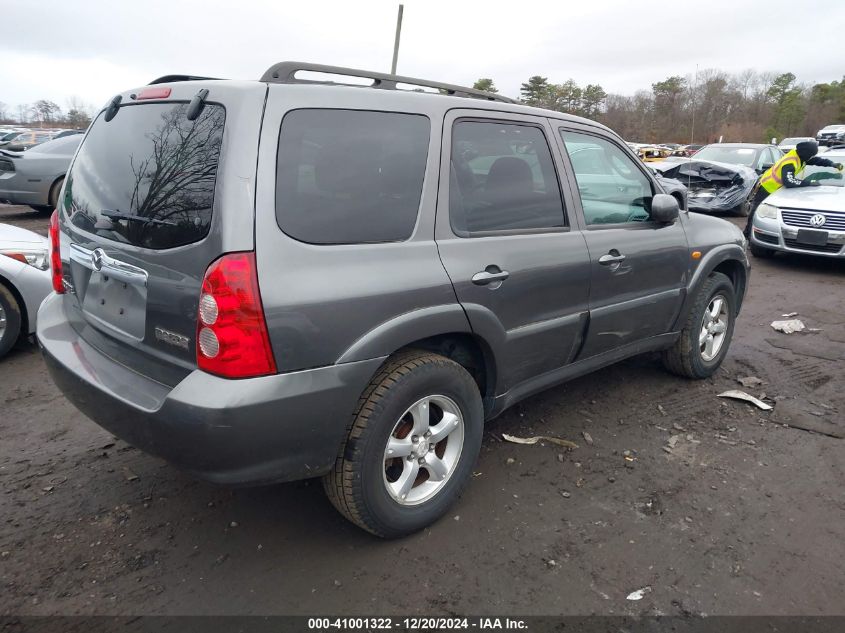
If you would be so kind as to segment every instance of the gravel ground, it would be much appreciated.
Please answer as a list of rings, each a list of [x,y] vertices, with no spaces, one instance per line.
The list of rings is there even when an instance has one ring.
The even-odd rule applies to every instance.
[[[252,489],[223,489],[199,482],[113,438],[76,411],[54,387],[34,345],[20,345],[0,367],[0,613],[31,614],[572,614],[845,614],[845,465],[842,379],[845,375],[845,262],[799,257],[779,257],[771,261],[755,260],[751,286],[728,359],[714,378],[693,383],[665,374],[655,356],[641,356],[525,400],[488,426],[473,482],[448,517],[417,535],[398,541],[378,541],[347,523],[329,505],[316,481]],[[774,401],[772,413],[715,397],[749,375],[764,382],[747,391]],[[580,447],[566,452],[553,445],[522,446],[501,441],[501,434],[550,435],[574,440]],[[0,205],[0,219],[44,233],[49,216]],[[768,323],[793,310],[815,331],[784,336]],[[625,597],[644,588],[639,602]]]

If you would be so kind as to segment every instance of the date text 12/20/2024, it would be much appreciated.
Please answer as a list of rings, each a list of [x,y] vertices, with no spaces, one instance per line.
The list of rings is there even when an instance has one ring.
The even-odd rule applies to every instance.
[[[313,631],[350,630],[370,631],[374,630],[427,631],[454,630],[527,630],[527,623],[521,619],[494,617],[462,618],[458,617],[412,617],[396,618],[340,617],[338,618],[308,618],[308,629]]]

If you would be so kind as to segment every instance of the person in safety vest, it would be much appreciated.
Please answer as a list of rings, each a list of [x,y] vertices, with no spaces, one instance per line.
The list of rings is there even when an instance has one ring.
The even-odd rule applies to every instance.
[[[844,165],[816,156],[819,147],[815,141],[804,141],[797,144],[795,149],[788,152],[761,176],[751,204],[751,209],[744,232],[747,239],[750,235],[754,215],[758,206],[772,193],[783,187],[789,188],[819,185],[820,181],[800,179],[798,175],[806,165],[834,168],[842,173]]]

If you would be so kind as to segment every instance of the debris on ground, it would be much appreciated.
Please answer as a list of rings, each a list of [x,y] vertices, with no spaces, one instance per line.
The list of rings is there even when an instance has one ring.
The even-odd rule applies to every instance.
[[[130,482],[135,481],[139,479],[138,475],[137,475],[125,467],[123,470],[124,470],[125,479]]]
[[[594,442],[593,443],[593,439],[589,433],[583,430],[582,435],[586,444],[592,446]]]
[[[738,377],[736,381],[746,388],[752,388],[760,386],[765,384],[763,380],[755,376],[747,376],[743,377]]]
[[[790,313],[782,314],[781,316],[788,319],[796,317],[800,313],[796,312],[788,312]]]
[[[770,326],[777,331],[788,334],[805,330],[805,325],[801,320],[797,319],[788,319],[790,320],[773,321]]]
[[[719,394],[718,397],[742,400],[753,404],[762,410],[770,411],[773,407],[759,399],[745,392],[738,390],[729,390]]]
[[[571,441],[560,438],[548,436],[537,436],[526,438],[518,437],[506,434],[502,434],[503,439],[509,442],[520,444],[531,445],[544,441],[560,446],[568,448],[577,449],[578,445]]]
[[[646,594],[651,592],[652,590],[651,586],[647,586],[628,594],[626,599],[630,601],[638,601],[642,599]]]

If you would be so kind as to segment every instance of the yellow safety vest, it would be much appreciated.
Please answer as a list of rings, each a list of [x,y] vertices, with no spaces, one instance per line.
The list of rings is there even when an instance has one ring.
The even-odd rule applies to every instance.
[[[770,194],[783,187],[782,174],[782,168],[790,164],[794,165],[794,171],[796,175],[803,169],[804,165],[795,150],[791,150],[779,160],[771,167],[762,174],[760,181],[760,186],[764,188]]]

